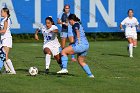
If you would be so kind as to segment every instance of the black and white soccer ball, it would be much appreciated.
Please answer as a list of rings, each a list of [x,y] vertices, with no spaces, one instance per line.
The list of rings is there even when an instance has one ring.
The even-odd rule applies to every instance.
[[[30,67],[29,70],[29,74],[32,76],[36,76],[38,73],[38,69],[35,67]]]

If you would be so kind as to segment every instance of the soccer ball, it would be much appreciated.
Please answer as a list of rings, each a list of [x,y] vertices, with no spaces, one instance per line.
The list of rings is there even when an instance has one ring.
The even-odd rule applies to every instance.
[[[30,75],[33,76],[37,75],[38,73],[38,69],[35,67],[30,67],[29,72]]]

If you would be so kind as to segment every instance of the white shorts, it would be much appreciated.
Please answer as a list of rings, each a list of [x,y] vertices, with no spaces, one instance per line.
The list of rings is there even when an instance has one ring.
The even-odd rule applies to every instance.
[[[125,35],[126,38],[131,38],[136,40],[137,38],[137,33],[135,32],[126,32]]]
[[[59,54],[61,52],[59,50],[60,46],[59,42],[49,42],[43,45],[43,49],[48,48],[51,50],[53,56],[55,56]]]
[[[12,48],[12,37],[7,37],[9,38],[5,38],[1,40],[1,45],[4,46],[11,48]]]

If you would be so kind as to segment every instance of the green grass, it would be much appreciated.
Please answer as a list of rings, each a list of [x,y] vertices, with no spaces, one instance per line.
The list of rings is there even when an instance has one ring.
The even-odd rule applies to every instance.
[[[60,69],[55,60],[53,59],[52,59],[50,71],[51,72],[49,75],[45,75],[44,72],[44,55],[42,51],[42,43],[14,43],[13,45],[13,49],[11,50],[10,57],[12,60],[14,65],[17,72],[17,75],[8,75],[4,74],[0,75],[0,93],[139,93],[140,89],[140,49],[139,47],[135,49],[134,50],[134,58],[129,58],[126,50],[127,42],[119,41],[110,42],[110,41],[104,41],[100,42],[90,42],[90,47],[88,55],[86,60],[92,71],[95,76],[95,79],[92,79],[88,78],[84,72],[78,64],[79,63],[74,63],[69,61],[68,67],[69,73],[69,75],[57,75],[56,72]],[[40,73],[36,77],[32,77],[28,75],[28,70],[30,66],[35,66],[39,69]]]

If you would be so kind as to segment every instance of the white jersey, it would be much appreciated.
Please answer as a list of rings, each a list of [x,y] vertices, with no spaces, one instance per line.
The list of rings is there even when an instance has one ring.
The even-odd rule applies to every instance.
[[[136,26],[140,24],[139,23],[138,20],[134,17],[133,16],[131,20],[129,17],[125,18],[121,23],[121,24],[126,26],[125,31],[127,33],[136,33]]]
[[[0,28],[3,29],[4,27],[4,22],[7,20],[8,22],[8,26],[6,32],[2,34],[1,35],[1,39],[12,37],[11,34],[10,30],[11,22],[10,18],[8,18],[8,21],[7,19],[7,17],[3,19],[2,20],[0,24]]]
[[[55,45],[56,43],[58,47],[58,44],[60,48],[60,45],[57,38],[57,34],[53,32],[50,32],[59,28],[56,27],[58,26],[52,25],[53,26],[49,29],[45,26],[41,26],[43,27],[39,30],[41,30],[44,37],[44,44],[54,43],[53,44]]]

